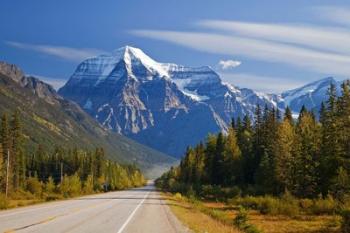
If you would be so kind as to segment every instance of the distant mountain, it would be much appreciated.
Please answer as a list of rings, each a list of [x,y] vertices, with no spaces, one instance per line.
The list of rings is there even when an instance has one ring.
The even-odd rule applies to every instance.
[[[62,96],[77,103],[105,127],[134,139],[143,144],[172,155],[181,156],[187,146],[196,144],[210,132],[226,131],[232,118],[248,114],[252,116],[257,103],[271,107],[275,105],[270,96],[258,93],[248,89],[240,89],[222,82],[218,74],[207,66],[195,68],[173,64],[159,63],[155,61],[139,49],[127,46],[114,51],[111,55],[103,55],[88,59],[82,62],[66,84],[58,91]]]
[[[162,153],[135,142],[119,134],[108,131],[102,127],[76,104],[62,97],[49,85],[34,77],[27,77],[18,67],[0,61],[0,113],[10,113],[17,109],[21,112],[25,136],[28,142],[28,146],[33,150],[39,143],[45,146],[49,149],[53,149],[53,145],[59,145],[67,147],[89,148],[100,147],[104,147],[107,153],[110,158],[122,163],[135,163],[141,167],[143,171],[151,177],[155,177],[160,174],[165,169],[176,162],[174,159]]]
[[[305,85],[299,88],[283,92],[280,96],[279,100],[279,105],[283,108],[289,106],[294,114],[298,114],[303,104],[307,109],[312,110],[316,113],[318,113],[321,107],[321,103],[326,101],[328,99],[327,92],[332,82],[336,86],[337,90],[339,96],[341,92],[341,82],[337,82],[333,77],[329,77]]]
[[[127,46],[119,49],[108,55],[102,55],[88,59],[79,64],[75,71],[66,84],[59,90],[59,94],[77,103],[104,127],[119,133],[158,150],[177,157],[181,156],[188,145],[195,145],[209,133],[214,133],[227,130],[232,118],[242,117],[246,115],[253,117],[256,105],[279,108],[283,112],[286,106],[290,106],[296,116],[303,105],[318,112],[322,101],[327,99],[326,93],[330,83],[335,83],[339,89],[340,83],[331,78],[327,78],[306,85],[300,88],[284,92],[280,94],[266,94],[257,92],[247,88],[240,88],[223,82],[218,74],[208,66],[198,67],[190,67],[174,64],[156,62],[139,49]]]

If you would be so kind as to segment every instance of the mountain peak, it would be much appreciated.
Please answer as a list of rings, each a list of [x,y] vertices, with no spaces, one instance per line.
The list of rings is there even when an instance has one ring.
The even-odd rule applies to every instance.
[[[23,71],[19,68],[16,65],[7,63],[2,61],[0,61],[0,73],[9,77],[16,82],[20,82],[22,78],[24,75]]]
[[[142,51],[141,49],[127,45],[125,46],[120,48],[114,51],[113,56],[117,56],[120,60],[124,60],[127,66],[131,67],[132,64],[136,62],[136,63],[140,63],[146,67],[149,71],[153,72],[157,72],[160,76],[163,76],[168,77],[169,76],[165,69],[162,66],[162,65],[154,60]]]

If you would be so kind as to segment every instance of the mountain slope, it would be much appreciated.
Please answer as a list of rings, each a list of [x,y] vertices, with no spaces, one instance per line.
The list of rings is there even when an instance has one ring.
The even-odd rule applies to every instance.
[[[110,55],[103,55],[85,60],[78,67],[67,83],[58,92],[63,96],[77,103],[106,127],[166,153],[177,156],[181,156],[188,145],[195,145],[210,132],[226,131],[232,118],[248,114],[252,116],[257,103],[271,107],[275,104],[266,97],[248,89],[239,89],[231,85],[223,83],[218,74],[208,67],[201,67],[195,68],[182,66],[174,64],[158,63],[137,48],[126,46],[115,51]]]
[[[175,162],[173,158],[131,140],[119,134],[110,132],[102,127],[76,104],[63,98],[49,85],[33,77],[27,77],[15,66],[0,62],[0,113],[10,113],[17,109],[20,111],[22,118],[25,134],[30,148],[34,149],[37,144],[42,144],[50,149],[55,145],[84,148],[104,147],[109,157],[123,163],[136,163],[150,176],[157,176],[161,171]]]
[[[331,83],[335,85],[337,89],[338,95],[340,95],[341,86],[341,82],[337,82],[333,77],[329,77],[307,84],[299,88],[283,92],[281,95],[279,100],[281,105],[284,107],[289,106],[294,114],[298,114],[303,105],[309,110],[313,110],[316,114],[320,111],[321,103],[326,101],[328,97],[327,92],[329,88]]]

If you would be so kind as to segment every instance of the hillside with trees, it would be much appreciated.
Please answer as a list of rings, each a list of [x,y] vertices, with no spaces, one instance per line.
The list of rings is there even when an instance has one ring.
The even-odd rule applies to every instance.
[[[1,118],[0,135],[0,208],[6,208],[9,199],[34,198],[45,200],[57,199],[104,191],[122,190],[128,188],[140,186],[145,184],[145,179],[139,169],[134,165],[121,165],[113,161],[107,159],[103,148],[97,148],[94,150],[83,150],[75,148],[69,149],[61,147],[57,147],[51,152],[47,150],[40,144],[34,152],[28,151],[25,146],[26,140],[22,131],[22,122],[18,110],[10,116],[3,114]]]
[[[319,120],[315,116],[316,114],[302,107],[298,119],[293,119],[291,111],[288,107],[283,115],[276,109],[262,108],[257,105],[254,120],[247,116],[233,120],[227,135],[220,133],[216,135],[209,135],[204,143],[200,143],[193,148],[189,147],[179,166],[171,169],[157,180],[157,185],[164,190],[181,193],[191,197],[200,197],[206,199],[223,200],[249,207],[258,208],[262,213],[272,211],[268,206],[279,213],[284,211],[291,215],[288,211],[294,208],[299,210],[304,208],[308,211],[320,203],[324,206],[331,206],[324,213],[338,213],[350,208],[350,81],[342,83],[341,97],[337,97],[335,85],[331,85],[328,91],[328,101],[322,104]],[[304,206],[302,201],[297,200],[308,200],[309,205]],[[276,204],[280,203],[280,211],[276,210]],[[293,200],[292,207],[288,206],[289,200]],[[276,200],[272,197],[282,197],[281,201]],[[257,195],[268,199],[256,199]],[[248,199],[251,204],[246,204]]]
[[[103,147],[107,158],[125,164],[131,164],[135,163],[143,172],[147,177],[157,177],[177,161],[173,158],[134,141],[126,137],[116,133],[111,132],[100,125],[76,104],[62,97],[49,85],[34,77],[25,76],[23,72],[16,66],[4,62],[0,62],[0,114],[6,113],[11,114],[12,112],[19,111],[22,123],[26,150],[34,153],[39,144],[49,153],[53,153],[56,146],[68,148],[79,148],[85,150],[93,150],[98,147]]]

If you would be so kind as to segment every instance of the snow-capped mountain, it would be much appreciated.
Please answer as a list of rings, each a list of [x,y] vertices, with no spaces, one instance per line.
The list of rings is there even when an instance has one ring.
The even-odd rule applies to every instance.
[[[247,114],[252,117],[257,104],[270,107],[278,107],[282,112],[287,105],[292,109],[293,113],[298,114],[303,104],[317,113],[322,102],[328,98],[326,94],[330,83],[335,83],[340,94],[340,82],[336,82],[333,78],[326,78],[280,94],[267,94],[256,92],[247,88],[239,88],[223,82],[218,74],[208,66],[198,67],[188,67],[175,64],[157,62],[148,56],[140,49],[127,46],[115,51],[108,55],[102,55],[85,60],[78,67],[67,83],[58,91],[61,95],[76,102],[105,127],[166,153],[177,156],[181,156],[187,146],[196,144],[211,132],[226,131],[232,118],[242,117]]]
[[[58,91],[61,95],[76,102],[104,126],[152,147],[171,155],[180,156],[188,145],[195,144],[201,140],[210,132],[225,131],[233,117],[243,116],[247,114],[252,115],[257,104],[272,106],[277,105],[270,96],[258,93],[248,89],[240,89],[222,82],[218,74],[207,66],[195,68],[173,64],[161,63],[155,61],[138,48],[126,46],[115,51],[109,55],[103,55],[85,60],[78,67],[67,83]]]
[[[310,110],[314,110],[315,114],[319,112],[321,105],[321,103],[326,101],[328,97],[327,92],[329,88],[331,83],[335,84],[338,93],[336,94],[340,95],[341,90],[340,85],[341,87],[341,82],[337,82],[333,77],[328,77],[317,81],[313,82],[296,89],[286,91],[281,94],[279,99],[279,103],[282,108],[289,106],[294,114],[298,113],[303,105]]]

